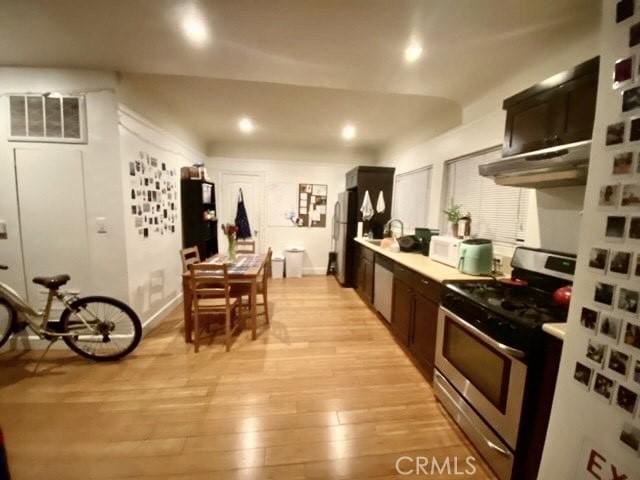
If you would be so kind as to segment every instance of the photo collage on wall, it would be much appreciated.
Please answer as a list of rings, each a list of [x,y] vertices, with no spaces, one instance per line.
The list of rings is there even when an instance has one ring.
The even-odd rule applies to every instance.
[[[328,186],[319,184],[299,184],[298,203],[298,218],[297,225],[301,227],[317,227],[322,228],[326,227],[327,209],[327,200]]]
[[[607,126],[604,141],[608,151],[605,158],[591,160],[607,162],[608,178],[598,187],[597,200],[598,215],[601,219],[601,231],[596,233],[600,240],[590,248],[588,262],[593,288],[590,304],[581,306],[580,325],[590,335],[584,346],[584,356],[575,363],[572,376],[581,386],[600,400],[612,406],[621,418],[620,442],[640,455],[640,186],[640,21],[624,21],[634,16],[634,0],[619,0],[616,6],[616,23],[628,31],[629,55],[616,61],[612,67],[612,88],[620,92],[620,119]]]
[[[138,234],[145,239],[155,235],[168,235],[176,233],[178,195],[176,170],[168,167],[166,163],[161,161],[145,152],[140,151],[137,159],[129,162],[130,196],[130,209],[134,226]]]

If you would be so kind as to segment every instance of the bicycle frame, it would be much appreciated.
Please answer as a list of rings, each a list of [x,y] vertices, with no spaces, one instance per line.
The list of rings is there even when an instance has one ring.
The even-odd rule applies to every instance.
[[[47,336],[59,338],[66,336],[73,336],[78,334],[71,332],[57,332],[46,329],[49,323],[52,305],[54,299],[58,299],[66,308],[74,312],[84,325],[95,332],[95,329],[89,324],[93,321],[100,321],[96,316],[90,320],[84,319],[79,310],[74,308],[73,304],[78,298],[76,294],[64,291],[49,289],[44,310],[39,311],[34,309],[29,303],[12,288],[8,285],[0,282],[0,298],[5,299],[17,313],[25,320],[26,324],[38,337],[43,338]],[[34,317],[41,320],[39,326],[33,319]],[[89,314],[94,315],[87,310]]]

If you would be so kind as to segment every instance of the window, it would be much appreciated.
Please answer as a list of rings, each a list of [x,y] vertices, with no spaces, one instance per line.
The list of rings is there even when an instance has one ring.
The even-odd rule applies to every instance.
[[[404,223],[405,232],[411,233],[417,227],[427,227],[429,218],[429,198],[431,187],[431,175],[432,169],[431,166],[395,176],[394,185],[393,218],[400,218]]]
[[[453,204],[460,204],[463,215],[470,211],[472,222],[472,235],[511,245],[524,239],[529,193],[527,189],[516,187],[499,186],[491,179],[480,176],[478,169],[480,165],[499,160],[501,156],[500,146],[447,162],[445,168],[446,187],[444,201],[444,209]],[[443,228],[447,225],[443,214]]]
[[[86,141],[85,129],[84,98],[77,96],[20,95],[11,95],[9,99],[10,105],[10,133],[9,140],[16,141],[23,141],[81,143]]]

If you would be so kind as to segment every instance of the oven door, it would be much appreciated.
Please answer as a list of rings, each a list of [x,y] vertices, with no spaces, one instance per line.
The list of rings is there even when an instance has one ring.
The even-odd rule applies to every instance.
[[[438,318],[437,339],[435,366],[464,398],[505,441],[511,448],[515,450],[521,413],[527,370],[527,365],[521,360],[525,357],[523,352],[501,344],[448,310],[440,306]]]

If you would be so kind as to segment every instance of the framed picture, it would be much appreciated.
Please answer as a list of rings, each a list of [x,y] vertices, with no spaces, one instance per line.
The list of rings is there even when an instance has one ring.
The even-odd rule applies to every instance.
[[[593,390],[602,397],[609,403],[610,403],[613,396],[613,392],[615,388],[616,382],[613,380],[600,373],[596,373]]]
[[[574,373],[574,379],[578,382],[587,390],[590,388],[591,381],[594,373],[593,369],[579,362],[576,362]]]
[[[630,123],[630,134],[629,139],[632,143],[633,142],[640,140],[640,118],[633,118]]]
[[[618,300],[618,309],[624,312],[629,313],[635,315],[638,313],[638,305],[640,294],[638,291],[636,291],[624,288],[620,288],[620,292]]]
[[[626,175],[632,173],[633,159],[633,152],[622,152],[614,155],[613,162],[612,175]]]
[[[612,349],[610,353],[608,364],[609,369],[626,378],[630,368],[631,359],[629,355],[620,351]]]
[[[620,435],[620,441],[633,450],[633,451],[638,452],[640,448],[640,430],[633,425],[629,423],[624,423],[623,428]]]
[[[640,326],[627,322],[623,337],[624,343],[640,350]]]
[[[608,337],[614,341],[617,342],[620,336],[622,325],[622,320],[607,314],[603,314],[602,319],[600,325],[600,334]]]
[[[628,112],[634,110],[640,107],[640,87],[634,87],[624,91],[622,97],[622,112]],[[632,77],[630,75],[629,79]]]
[[[631,217],[630,223],[629,234],[629,238],[633,240],[640,240],[640,217]]]
[[[625,232],[627,219],[625,216],[608,216],[606,220],[605,237],[610,240],[623,240]]]
[[[633,380],[637,383],[640,384],[640,360],[636,360],[635,363],[633,370],[632,375]]]
[[[634,15],[634,0],[618,0],[618,2],[616,5],[616,23],[619,23]]]
[[[636,411],[638,403],[638,394],[625,387],[624,385],[619,385],[617,391],[615,400],[615,404],[622,409],[633,416]]]
[[[622,186],[622,192],[621,207],[627,207],[640,208],[640,183],[633,184],[626,184]]]
[[[597,311],[590,309],[584,306],[581,311],[580,322],[583,327],[595,332],[597,327],[598,321],[598,317],[599,315]]]
[[[634,270],[633,272],[634,276],[640,277],[640,253],[636,255],[636,258]]]
[[[592,248],[589,259],[589,267],[595,270],[599,273],[605,273],[607,266],[609,254],[609,250],[602,248]]]
[[[620,184],[613,184],[611,185],[604,185],[600,188],[599,203],[599,207],[616,207],[619,205],[621,188]]]
[[[629,47],[633,47],[639,44],[640,44],[640,23],[636,23],[630,27],[629,34],[629,41],[628,43]]]
[[[628,83],[632,80],[633,74],[633,57],[626,57],[616,61],[614,66],[613,81],[613,88],[617,88]]]
[[[594,298],[595,302],[609,307],[613,307],[613,300],[615,292],[615,285],[609,284],[602,282],[597,282],[595,287]]]
[[[625,122],[618,122],[617,123],[608,125],[606,131],[606,137],[605,142],[607,146],[615,145],[620,144],[624,142],[625,132]]]
[[[603,364],[606,354],[608,348],[606,344],[598,342],[593,339],[589,339],[587,348],[586,357],[591,361],[600,366]]]
[[[631,252],[617,251],[611,251],[611,259],[609,263],[609,270],[608,268],[610,274],[627,278],[629,275],[631,268],[632,255]]]

